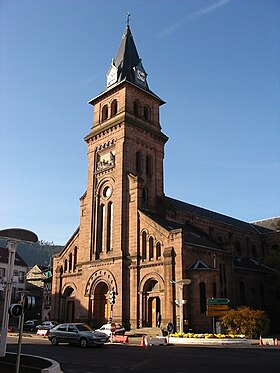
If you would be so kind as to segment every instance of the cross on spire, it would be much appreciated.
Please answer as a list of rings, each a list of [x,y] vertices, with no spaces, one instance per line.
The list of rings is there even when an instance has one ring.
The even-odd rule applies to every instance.
[[[130,14],[128,10],[126,13],[127,18],[126,19],[126,26],[129,26],[131,14]]]

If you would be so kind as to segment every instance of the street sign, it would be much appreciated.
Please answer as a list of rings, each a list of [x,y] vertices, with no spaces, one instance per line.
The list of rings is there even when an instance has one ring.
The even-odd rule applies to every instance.
[[[227,305],[220,305],[212,304],[208,304],[207,306],[207,310],[210,311],[227,311],[229,310],[229,306]]]
[[[231,302],[230,301],[228,298],[209,298],[211,299],[207,299],[207,304],[210,305],[225,305]]]
[[[212,317],[224,316],[227,312],[228,311],[217,311],[219,310],[215,311],[210,310],[206,312],[206,315]]]

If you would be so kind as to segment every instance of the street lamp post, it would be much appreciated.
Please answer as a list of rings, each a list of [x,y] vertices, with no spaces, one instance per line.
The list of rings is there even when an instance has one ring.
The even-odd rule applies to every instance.
[[[171,283],[180,285],[179,286],[179,302],[175,302],[179,305],[180,309],[180,334],[184,333],[183,332],[183,306],[186,302],[187,301],[183,299],[183,293],[184,285],[188,285],[192,282],[191,281],[190,279],[180,279],[182,280],[174,281],[170,281]]]
[[[0,230],[0,237],[7,239],[9,253],[7,273],[7,282],[5,290],[5,294],[2,325],[1,331],[0,350],[0,357],[5,357],[6,353],[7,335],[8,331],[9,317],[9,309],[11,301],[12,289],[13,279],[14,265],[17,246],[20,241],[37,242],[38,238],[36,234],[30,231],[24,229],[16,228]]]

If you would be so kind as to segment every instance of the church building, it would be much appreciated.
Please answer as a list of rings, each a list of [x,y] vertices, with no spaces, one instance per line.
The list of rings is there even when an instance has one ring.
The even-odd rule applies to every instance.
[[[159,314],[163,328],[169,321],[178,327],[181,309],[184,322],[184,329],[190,328],[196,331],[211,331],[212,319],[207,313],[207,300],[211,298],[224,298],[230,300],[229,307],[234,308],[242,304],[267,311],[270,317],[279,309],[280,287],[273,279],[274,271],[263,263],[268,253],[279,251],[279,231],[263,226],[242,221],[166,196],[164,192],[163,167],[165,145],[168,140],[160,125],[160,108],[165,102],[149,88],[147,74],[137,50],[129,25],[127,25],[118,51],[107,72],[105,89],[88,103],[94,107],[94,119],[89,133],[84,138],[87,145],[88,163],[88,174],[86,190],[80,199],[80,224],[61,252],[54,257],[54,268],[52,290],[52,318],[61,322],[80,321],[98,327],[111,320],[121,323],[127,328],[155,327]]]

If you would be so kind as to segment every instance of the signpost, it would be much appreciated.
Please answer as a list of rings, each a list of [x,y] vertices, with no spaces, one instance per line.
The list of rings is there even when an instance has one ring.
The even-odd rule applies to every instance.
[[[206,315],[213,318],[213,333],[215,333],[215,317],[220,317],[225,315],[229,309],[230,309],[228,305],[231,301],[227,298],[209,298],[211,299],[207,299],[207,310]]]

